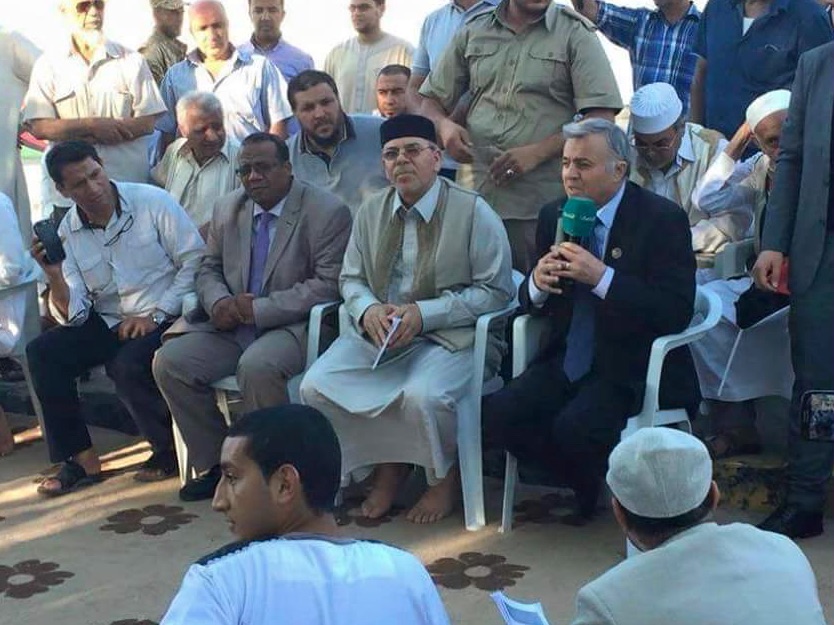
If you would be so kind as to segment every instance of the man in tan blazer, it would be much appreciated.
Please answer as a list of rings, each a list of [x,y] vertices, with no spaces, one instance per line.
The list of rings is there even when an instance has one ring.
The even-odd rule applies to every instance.
[[[207,321],[193,322],[192,317],[179,319],[165,336],[170,338],[156,353],[153,364],[154,377],[169,406],[200,476],[180,489],[180,498],[187,501],[211,498],[220,476],[219,463],[220,449],[227,427],[215,403],[211,382],[236,373],[246,411],[288,403],[287,381],[304,370],[308,316],[314,305],[339,298],[338,279],[351,227],[349,208],[335,196],[294,179],[286,145],[279,137],[257,132],[244,139],[237,161],[243,188],[217,199],[209,229],[207,250],[196,276],[196,290]]]

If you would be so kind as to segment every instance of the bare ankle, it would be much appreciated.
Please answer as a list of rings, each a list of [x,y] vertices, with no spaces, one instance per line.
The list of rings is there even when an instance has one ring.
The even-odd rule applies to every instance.
[[[91,447],[75,455],[73,459],[78,464],[88,473],[97,473],[101,471],[101,461],[94,449]]]

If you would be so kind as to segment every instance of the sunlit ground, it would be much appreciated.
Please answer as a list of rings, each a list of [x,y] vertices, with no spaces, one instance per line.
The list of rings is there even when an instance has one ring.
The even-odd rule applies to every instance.
[[[190,563],[232,540],[221,517],[211,511],[208,502],[185,504],[177,500],[178,480],[142,485],[131,479],[136,466],[148,457],[148,445],[114,432],[92,428],[95,444],[104,453],[105,471],[111,476],[102,483],[59,499],[44,499],[35,493],[37,483],[50,468],[44,443],[31,441],[0,461],[0,574],[0,625],[111,624],[130,619],[159,621]],[[555,521],[560,509],[542,505],[547,489],[521,488],[516,500],[529,516],[518,513],[515,531],[508,535],[498,534],[501,484],[496,480],[486,480],[489,527],[474,534],[463,529],[462,511],[434,526],[414,526],[397,514],[375,527],[362,526],[350,510],[341,515],[344,534],[386,541],[413,551],[433,572],[453,624],[497,625],[501,622],[488,595],[496,587],[521,600],[541,600],[553,625],[571,620],[575,592],[586,582],[622,560],[624,543],[608,511],[587,527],[570,527]],[[800,543],[818,575],[821,597],[829,615],[833,617],[834,526],[829,522],[827,535]],[[56,585],[42,585],[42,592],[19,598],[11,596],[57,574],[60,579]],[[746,515],[734,510],[721,510],[719,521],[758,520],[762,514]],[[12,426],[34,422],[12,415]],[[24,570],[4,579],[4,567]]]

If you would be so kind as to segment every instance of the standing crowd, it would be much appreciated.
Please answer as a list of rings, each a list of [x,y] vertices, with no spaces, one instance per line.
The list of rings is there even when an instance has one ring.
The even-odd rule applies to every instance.
[[[284,39],[284,0],[247,0],[253,30],[249,41],[232,44],[224,4],[218,0],[150,0],[156,29],[137,53],[105,36],[106,0],[59,0],[68,31],[66,47],[41,55],[18,34],[0,30],[1,71],[28,90],[2,102],[36,138],[46,141],[42,195],[66,257],[56,260],[47,237],[32,236],[16,146],[17,128],[1,128],[0,287],[40,276],[52,327],[27,343],[25,359],[51,458],[61,469],[37,487],[43,496],[58,497],[103,480],[101,462],[82,417],[76,379],[101,364],[153,454],[134,475],[141,482],[181,477],[184,501],[211,499],[242,541],[192,566],[163,623],[266,623],[281,610],[292,622],[443,623],[448,619],[431,581],[413,557],[390,547],[337,537],[332,511],[340,486],[365,481],[364,516],[385,516],[414,469],[424,472],[427,488],[406,515],[414,523],[433,523],[452,513],[469,478],[458,459],[461,415],[481,414],[481,431],[467,433],[575,492],[574,525],[593,521],[605,483],[613,494],[613,514],[641,555],[620,565],[580,591],[575,623],[713,622],[823,623],[814,574],[791,539],[820,535],[834,442],[809,441],[801,419],[810,401],[834,394],[834,53],[831,11],[813,0],[710,0],[702,13],[688,0],[656,0],[654,9],[626,8],[598,0],[451,0],[425,18],[417,48],[380,28],[387,0],[345,0],[356,35],[331,49],[319,71],[308,53]],[[761,449],[753,400],[778,393],[791,397],[785,500],[760,526],[717,526],[708,520],[721,495],[712,479],[712,459]],[[704,441],[670,428],[647,428],[620,441],[627,420],[641,410],[653,341],[689,328],[699,300],[721,301],[721,320],[702,340],[667,356],[659,388],[660,407],[710,413],[714,431]],[[472,395],[482,381],[500,377],[513,312],[546,319],[549,338],[527,370],[483,398]],[[630,53],[634,87],[627,114],[598,32]],[[0,354],[11,353],[24,310],[18,295],[0,303]],[[242,397],[244,416],[230,424],[217,404],[214,385],[229,378]],[[740,341],[749,328],[770,329],[745,361],[730,369]],[[693,593],[668,579],[668,568],[692,564]],[[574,236],[570,225],[580,205],[592,206],[585,234]],[[770,357],[787,322],[791,359]],[[341,303],[340,310],[313,329],[311,310]],[[482,362],[474,363],[481,322],[491,315]],[[11,449],[11,436],[0,411],[0,454]],[[178,39],[185,21],[195,46],[189,50]]]

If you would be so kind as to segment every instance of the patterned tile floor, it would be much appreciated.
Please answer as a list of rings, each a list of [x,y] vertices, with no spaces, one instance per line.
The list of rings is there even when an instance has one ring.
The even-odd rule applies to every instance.
[[[224,523],[206,502],[187,504],[177,501],[177,480],[149,485],[134,483],[131,468],[147,457],[148,447],[123,434],[93,428],[93,435],[99,449],[105,452],[108,478],[101,484],[57,500],[43,500],[35,494],[35,484],[49,470],[44,443],[37,441],[20,447],[11,455],[0,459],[0,625],[153,625],[161,618],[189,563],[231,540]],[[497,532],[500,503],[500,482],[487,480],[489,527],[478,533],[464,532],[460,513],[432,527],[412,526],[398,510],[377,522],[368,522],[356,516],[357,499],[348,499],[338,516],[345,534],[391,542],[415,552],[426,565],[437,584],[454,624],[498,625],[501,621],[487,593],[500,588],[520,600],[542,600],[552,625],[568,622],[573,612],[573,597],[581,585],[621,560],[624,554],[623,540],[608,512],[589,526],[578,528],[561,524],[558,517],[570,500],[558,493],[526,488],[519,493],[515,531],[507,537]],[[816,570],[828,618],[834,621],[834,525],[829,520],[826,535],[800,543]],[[720,521],[756,519],[732,510],[721,510]],[[13,415],[13,426],[32,422]]]

